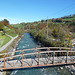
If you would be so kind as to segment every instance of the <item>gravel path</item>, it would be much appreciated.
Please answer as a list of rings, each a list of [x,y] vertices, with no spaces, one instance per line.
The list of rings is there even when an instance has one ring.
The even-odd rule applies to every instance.
[[[5,35],[9,36],[10,38],[14,38],[13,37],[5,33]]]
[[[11,36],[12,39],[6,44],[2,47],[0,48],[0,52],[9,46],[14,40],[14,39],[18,37],[18,34],[17,36],[13,38]]]

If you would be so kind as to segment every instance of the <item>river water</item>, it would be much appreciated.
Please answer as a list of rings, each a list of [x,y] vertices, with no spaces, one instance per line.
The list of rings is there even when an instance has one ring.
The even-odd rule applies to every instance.
[[[70,71],[63,66],[61,67],[53,67],[39,68],[33,68],[29,69],[17,70],[11,71],[10,75],[39,75],[37,74],[42,75],[73,75]],[[17,50],[24,49],[33,48],[38,47],[38,45],[35,41],[31,36],[29,33],[24,33],[24,36],[20,41],[17,47]]]

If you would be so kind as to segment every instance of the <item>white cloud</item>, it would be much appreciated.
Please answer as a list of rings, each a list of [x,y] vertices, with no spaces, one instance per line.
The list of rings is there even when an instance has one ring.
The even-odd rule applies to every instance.
[[[23,22],[27,22],[29,20],[25,20],[20,18],[21,19],[14,18],[10,18],[4,17],[0,17],[0,21],[6,19],[11,23],[9,24],[14,24]]]

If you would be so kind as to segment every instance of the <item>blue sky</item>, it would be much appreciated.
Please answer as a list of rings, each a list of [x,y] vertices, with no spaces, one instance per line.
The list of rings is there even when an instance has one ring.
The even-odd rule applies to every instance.
[[[16,23],[27,22],[31,22],[38,21],[42,19],[47,19],[47,15],[49,19],[50,18],[54,18],[61,17],[72,14],[75,14],[75,0],[0,0],[0,20],[7,19],[11,22],[9,23],[15,24]]]

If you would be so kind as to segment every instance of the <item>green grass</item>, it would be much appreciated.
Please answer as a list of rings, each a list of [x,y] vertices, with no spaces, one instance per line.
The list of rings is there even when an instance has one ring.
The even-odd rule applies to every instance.
[[[67,19],[63,19],[63,21],[70,21],[75,20],[75,18],[65,18]]]
[[[5,41],[5,36],[1,36],[0,34],[0,47],[4,46],[3,45],[4,39]]]
[[[2,33],[4,32],[0,32],[0,35],[4,34]]]
[[[5,53],[8,51],[4,50],[0,52],[0,54]]]
[[[7,31],[11,29],[5,26],[4,31]]]
[[[16,37],[17,35],[17,33],[12,29],[8,29],[6,32],[6,34],[11,35],[9,36]]]
[[[4,28],[5,33],[13,37],[16,37],[17,35],[17,34],[14,29],[11,29],[7,27]]]
[[[71,34],[75,36],[75,33],[73,33]]]
[[[16,37],[17,35],[17,34],[10,31],[7,31],[6,34],[11,35],[9,36]]]
[[[11,40],[11,38],[10,37],[6,36],[2,45],[3,46]]]
[[[4,50],[0,52],[0,54],[8,52],[5,50]],[[0,58],[3,58],[4,56],[4,54],[2,55],[0,55]]]
[[[3,46],[11,40],[11,38],[5,35],[2,35],[2,32],[0,32],[0,47],[2,47]]]

